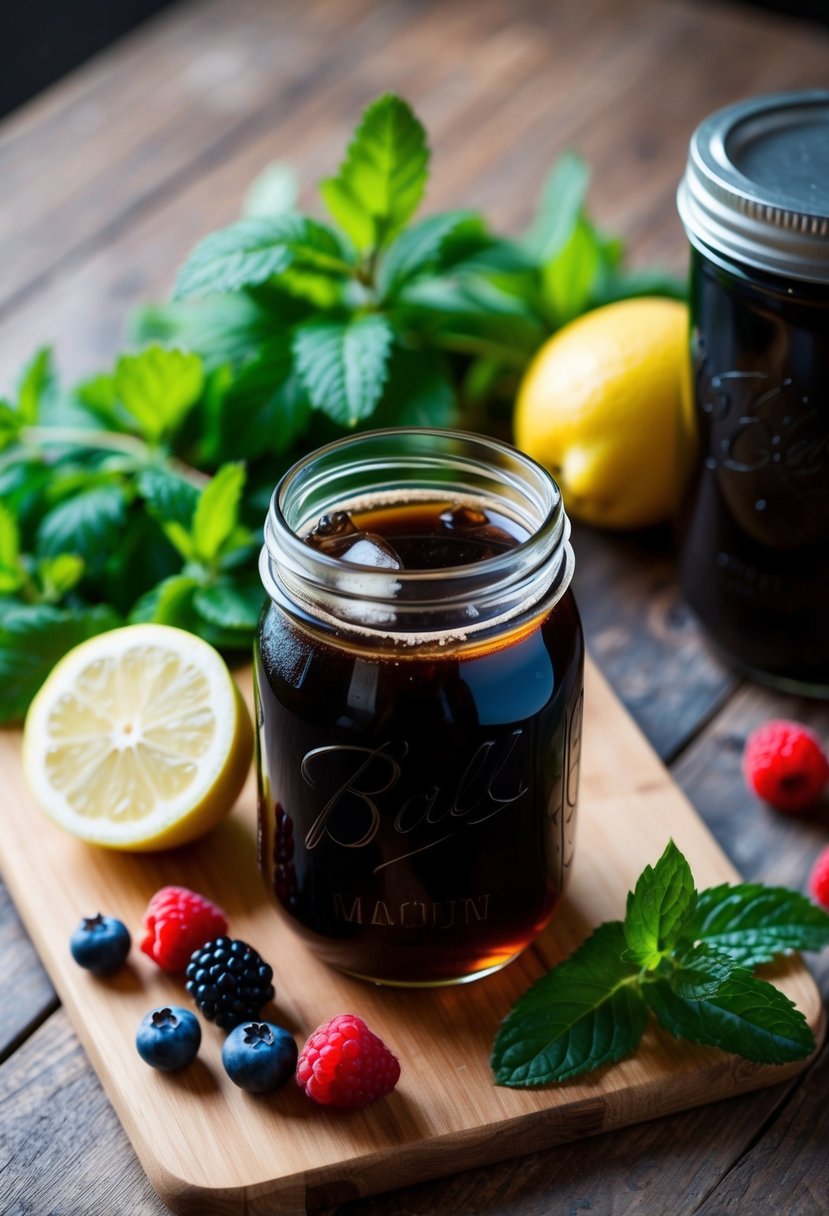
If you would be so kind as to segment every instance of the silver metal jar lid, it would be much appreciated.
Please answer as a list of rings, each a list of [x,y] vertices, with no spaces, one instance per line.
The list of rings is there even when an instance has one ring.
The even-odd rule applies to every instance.
[[[686,173],[679,187],[676,203],[690,241],[704,252],[718,253],[750,267],[803,280],[829,284],[829,93],[826,89],[763,96],[719,110],[703,121],[691,138]]]

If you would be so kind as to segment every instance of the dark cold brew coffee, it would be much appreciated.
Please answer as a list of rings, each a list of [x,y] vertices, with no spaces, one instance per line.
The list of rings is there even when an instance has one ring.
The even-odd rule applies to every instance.
[[[382,983],[411,985],[448,984],[475,978],[506,964],[540,932],[552,915],[572,862],[581,732],[583,640],[570,586],[573,564],[569,525],[558,488],[548,473],[523,454],[495,440],[458,432],[404,428],[360,434],[312,453],[286,474],[273,494],[259,569],[271,601],[262,619],[256,663],[259,758],[259,858],[266,885],[288,921],[319,957],[346,972]]]
[[[484,642],[412,650],[403,644],[376,653],[366,640],[331,639],[271,608],[263,624],[258,672],[263,783],[260,802],[261,864],[270,888],[297,928],[325,960],[345,971],[385,982],[418,983],[452,982],[489,971],[512,959],[546,925],[561,893],[572,854],[581,725],[582,642],[574,600],[568,591],[542,619],[520,620]],[[494,509],[450,501],[418,501],[325,515],[306,542],[336,559],[407,571],[445,569],[480,562],[514,548],[528,536],[519,524]]]

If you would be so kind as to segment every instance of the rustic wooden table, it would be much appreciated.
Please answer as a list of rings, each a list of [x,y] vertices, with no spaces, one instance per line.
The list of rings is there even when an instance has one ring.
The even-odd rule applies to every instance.
[[[389,87],[408,95],[424,118],[434,147],[431,207],[470,205],[483,209],[500,228],[515,229],[527,220],[547,166],[564,148],[577,147],[593,166],[592,210],[604,226],[627,237],[634,260],[683,268],[686,247],[673,202],[691,130],[708,111],[746,95],[828,83],[829,35],[818,27],[731,4],[668,0],[385,0],[196,0],[175,6],[0,126],[0,242],[0,383],[5,385],[36,344],[53,338],[67,376],[94,370],[113,355],[131,304],[167,292],[174,269],[199,235],[236,215],[247,182],[277,156],[294,162],[307,188],[336,162],[363,103]],[[337,1208],[337,1216],[539,1216],[543,1213],[692,1213],[775,1211],[806,1215],[829,1212],[826,1096],[829,1056],[827,1050],[796,1080],[722,1104]],[[786,820],[758,806],[743,788],[738,761],[747,732],[768,716],[794,716],[829,736],[829,707],[775,694],[740,679],[716,662],[676,592],[669,535],[662,531],[618,536],[578,529],[577,591],[590,643],[600,665],[739,869],[748,877],[803,887],[814,855],[829,837],[826,820]],[[0,1210],[32,1214],[163,1213],[5,893],[0,889],[0,1105]],[[825,992],[829,987],[829,962],[812,960]]]

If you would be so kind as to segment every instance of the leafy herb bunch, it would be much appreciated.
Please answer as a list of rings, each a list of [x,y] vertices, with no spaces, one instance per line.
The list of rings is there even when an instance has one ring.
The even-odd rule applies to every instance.
[[[145,311],[139,322],[140,336],[181,340],[208,358],[225,357],[245,367],[232,392],[221,450],[246,460],[264,450],[284,450],[306,435],[362,425],[447,425],[460,410],[512,391],[531,355],[551,332],[586,310],[618,298],[645,293],[683,294],[683,287],[661,273],[622,270],[623,243],[600,233],[585,214],[587,168],[575,154],[566,154],[549,174],[532,227],[515,241],[492,234],[481,216],[469,210],[450,211],[414,220],[425,193],[430,155],[425,130],[405,101],[388,93],[366,108],[337,175],[320,183],[321,197],[333,225],[295,211],[295,187],[285,167],[273,166],[250,193],[246,217],[198,243],[177,278],[172,308]],[[219,330],[227,340],[217,353],[215,338]]]
[[[814,1036],[803,1015],[780,990],[752,973],[754,968],[794,949],[818,950],[829,944],[829,916],[798,892],[755,883],[723,884],[697,893],[688,861],[671,841],[655,866],[645,868],[628,900],[625,920],[602,923],[575,953],[536,982],[516,1003],[500,1027],[491,1058],[496,1083],[514,1087],[534,1087],[562,1081],[628,1056],[637,1048],[652,1012],[662,1027],[677,1037],[720,1048],[753,1061],[778,1064],[807,1057],[815,1048]]]
[[[143,308],[134,326],[138,349],[121,355],[111,370],[65,390],[58,384],[49,350],[40,350],[24,370],[16,396],[0,402],[0,722],[20,717],[53,663],[78,641],[127,621],[159,621],[192,630],[228,652],[248,650],[263,599],[255,566],[262,521],[277,474],[301,453],[357,427],[388,425],[446,425],[462,414],[465,425],[490,425],[469,403],[492,402],[511,389],[534,349],[557,327],[591,306],[625,295],[680,289],[658,274],[631,275],[621,268],[621,243],[601,236],[585,214],[586,169],[572,154],[553,168],[531,229],[514,242],[492,235],[480,215],[457,210],[412,222],[424,194],[430,156],[423,128],[404,100],[387,94],[366,109],[338,173],[320,186],[333,225],[297,212],[291,174],[273,166],[250,192],[246,217],[199,243],[178,276],[173,304]]]
[[[225,463],[211,477],[177,456],[178,448],[199,454],[210,437],[202,421],[216,405],[218,374],[206,373],[199,355],[153,345],[139,353],[120,356],[112,373],[98,376],[65,394],[59,390],[48,350],[40,351],[25,370],[16,400],[0,402],[0,722],[20,717],[55,661],[81,640],[129,621],[155,621],[183,626],[228,651],[247,649],[261,609],[262,593],[256,570],[259,536],[240,516],[246,468],[241,462]]]

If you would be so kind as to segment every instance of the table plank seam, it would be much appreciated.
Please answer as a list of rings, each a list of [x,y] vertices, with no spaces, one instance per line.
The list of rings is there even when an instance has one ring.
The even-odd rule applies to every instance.
[[[731,684],[725,687],[721,693],[713,699],[709,707],[703,711],[684,737],[680,740],[662,756],[662,762],[670,770],[714,723],[737,695],[746,687],[747,681],[743,678],[738,678]]]
[[[828,1049],[826,1044],[810,1063],[806,1069],[789,1080],[779,1101],[757,1127],[750,1138],[710,1189],[698,1200],[690,1211],[689,1216],[704,1210],[710,1201],[738,1168],[743,1160],[749,1156],[784,1115],[801,1086],[819,1061],[825,1057]]]
[[[41,1007],[10,1041],[0,1053],[0,1067],[56,1012],[61,1008],[61,1001],[55,994],[45,1005]]]

